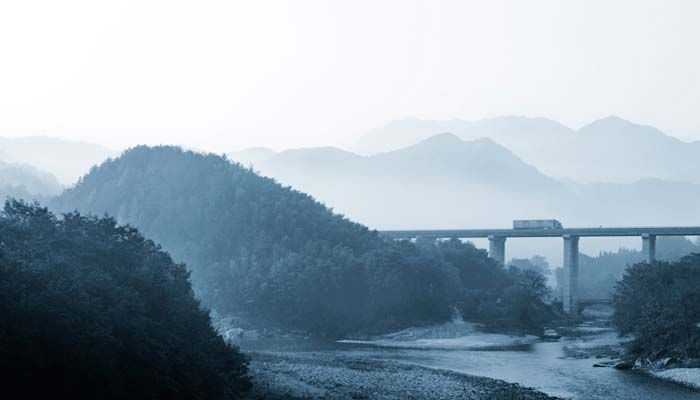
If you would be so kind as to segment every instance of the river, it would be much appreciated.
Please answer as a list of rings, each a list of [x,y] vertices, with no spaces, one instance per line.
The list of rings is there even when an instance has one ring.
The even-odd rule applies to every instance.
[[[330,357],[343,355],[373,360],[388,360],[498,379],[531,387],[554,396],[576,399],[617,399],[621,400],[700,399],[700,392],[654,378],[637,371],[593,367],[594,363],[606,360],[595,356],[595,349],[602,345],[617,342],[616,334],[610,328],[597,328],[587,325],[580,328],[581,335],[564,337],[558,341],[548,342],[528,338],[523,339],[474,332],[462,337],[449,337],[466,324],[445,324],[436,329],[424,329],[377,340],[359,342],[355,341],[322,344],[307,342],[300,346],[264,346],[267,350],[280,351],[312,351],[316,354],[325,353]],[[409,341],[406,336],[413,336]]]
[[[336,350],[358,356],[373,359],[388,359],[436,368],[499,379],[537,389],[548,394],[566,398],[583,399],[655,400],[662,399],[700,399],[700,393],[675,384],[656,379],[636,371],[621,371],[611,368],[595,368],[591,365],[601,360],[592,357],[580,358],[573,358],[566,355],[565,347],[573,343],[571,339],[564,339],[558,342],[542,342],[505,349],[473,350],[445,349],[417,349],[370,347],[349,344],[343,349]]]

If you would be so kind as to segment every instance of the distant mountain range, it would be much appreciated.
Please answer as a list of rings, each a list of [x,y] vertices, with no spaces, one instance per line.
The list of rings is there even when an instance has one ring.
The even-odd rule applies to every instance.
[[[108,158],[116,156],[117,152],[96,144],[71,141],[46,137],[34,136],[36,137],[10,138],[0,138],[0,161],[15,163],[27,164],[54,175],[62,185],[69,185],[75,183],[79,178],[87,173],[92,166],[99,164]]]
[[[278,152],[263,148],[254,148],[228,154],[229,158],[313,196],[351,218],[377,229],[429,227],[440,228],[508,226],[514,218],[559,218],[566,225],[607,225],[700,224],[700,156],[700,143],[679,141],[652,127],[634,124],[615,117],[604,118],[575,131],[545,118],[502,117],[474,122],[458,120],[444,121],[401,120],[373,131],[358,141],[359,154],[331,147],[295,149]],[[0,139],[0,160],[14,164],[23,163],[54,174],[62,185],[70,185],[90,169],[115,153],[101,146],[38,137],[19,139]],[[56,193],[55,185],[49,178],[41,191],[27,176],[24,192]],[[18,191],[15,178],[12,191]]]
[[[394,150],[411,145],[436,134],[450,132],[465,140],[489,138],[509,149],[526,162],[536,167],[549,176],[572,179],[581,182],[606,182],[631,183],[644,178],[649,178],[700,183],[700,142],[684,142],[650,126],[636,124],[617,117],[607,117],[591,123],[576,131],[554,121],[543,118],[509,117],[499,117],[472,122],[461,120],[437,121],[406,119],[392,122],[381,128],[373,130],[358,140],[352,150],[359,154],[370,155]]]
[[[438,134],[449,133],[464,140],[488,139],[508,149],[521,160],[550,177],[582,183],[604,182],[609,183],[634,183],[641,179],[654,179],[700,183],[700,142],[685,142],[668,135],[653,127],[636,124],[616,117],[607,117],[591,123],[576,131],[550,119],[506,116],[472,122],[458,119],[443,121],[408,119],[394,121],[381,128],[375,129],[360,138],[352,149],[353,153],[342,154],[329,148],[324,155],[313,153],[315,157],[347,157],[354,155],[371,156],[406,148]],[[96,144],[70,141],[46,137],[27,137],[15,139],[0,138],[0,161],[30,165],[53,174],[62,185],[70,185],[96,165],[110,157],[118,156],[118,152]],[[238,161],[245,166],[255,166],[277,157],[301,157],[293,154],[279,154],[269,149],[257,147],[227,154],[229,158]]]
[[[244,166],[248,166],[253,165],[272,157],[276,154],[273,150],[267,148],[261,147],[253,147],[238,151],[227,154],[227,157],[238,162]]]
[[[452,133],[466,140],[481,138],[489,138],[503,145],[527,143],[528,138],[535,136],[538,141],[547,141],[558,140],[572,133],[570,129],[554,121],[544,118],[531,118],[507,116],[490,119],[485,119],[474,122],[458,119],[439,121],[410,118],[392,121],[383,127],[372,130],[358,140],[352,149],[355,153],[367,155],[390,151],[415,144],[429,137],[439,133]]]
[[[7,163],[0,160],[0,203],[3,203],[7,196],[29,200],[43,200],[60,193],[62,188],[56,178],[49,173],[43,172],[32,166],[14,163]]]
[[[506,148],[489,139],[463,140],[452,134],[438,134],[409,147],[369,156],[362,156],[332,147],[298,149],[272,154],[254,164],[254,168],[264,174],[313,195],[351,217],[376,228],[425,226],[420,219],[434,227],[478,226],[510,223],[512,218],[546,216],[565,218],[570,224],[620,224],[624,225],[668,223],[688,223],[700,210],[700,185],[659,179],[640,179],[630,184],[606,183],[579,184],[568,180],[556,180],[525,162]],[[664,202],[675,207],[663,207]]]

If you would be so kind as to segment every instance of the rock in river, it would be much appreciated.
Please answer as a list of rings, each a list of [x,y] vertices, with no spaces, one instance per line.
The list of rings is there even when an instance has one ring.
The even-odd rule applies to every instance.
[[[634,367],[634,364],[630,362],[626,361],[622,361],[615,363],[613,366],[613,368],[620,370],[624,370],[631,369]]]

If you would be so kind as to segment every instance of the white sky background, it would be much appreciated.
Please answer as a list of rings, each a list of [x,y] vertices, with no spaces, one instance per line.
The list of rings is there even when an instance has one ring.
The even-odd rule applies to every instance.
[[[254,145],[282,148],[322,145],[346,146],[367,131],[392,119],[410,116],[432,119],[475,119],[509,114],[550,117],[575,128],[611,113],[636,122],[651,124],[686,140],[700,140],[700,2],[696,1],[374,1],[58,1],[9,1],[0,2],[0,136],[39,134],[100,143],[117,149],[138,144],[174,143],[222,153]]]

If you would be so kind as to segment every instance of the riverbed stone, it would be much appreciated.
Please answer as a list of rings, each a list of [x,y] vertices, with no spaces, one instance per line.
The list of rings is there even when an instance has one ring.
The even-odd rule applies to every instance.
[[[626,370],[634,368],[634,364],[630,362],[626,361],[619,361],[613,365],[613,368],[620,370]]]
[[[607,361],[603,362],[598,362],[594,364],[593,363],[593,367],[611,367],[616,363],[613,361]]]
[[[342,356],[330,357],[321,354],[305,353],[265,353],[252,353],[250,369],[255,385],[277,395],[307,398],[340,399],[380,399],[384,400],[423,399],[467,399],[552,400],[557,399],[536,390],[494,379],[388,361],[359,359],[354,357]],[[364,364],[364,368],[356,368],[359,363]]]

